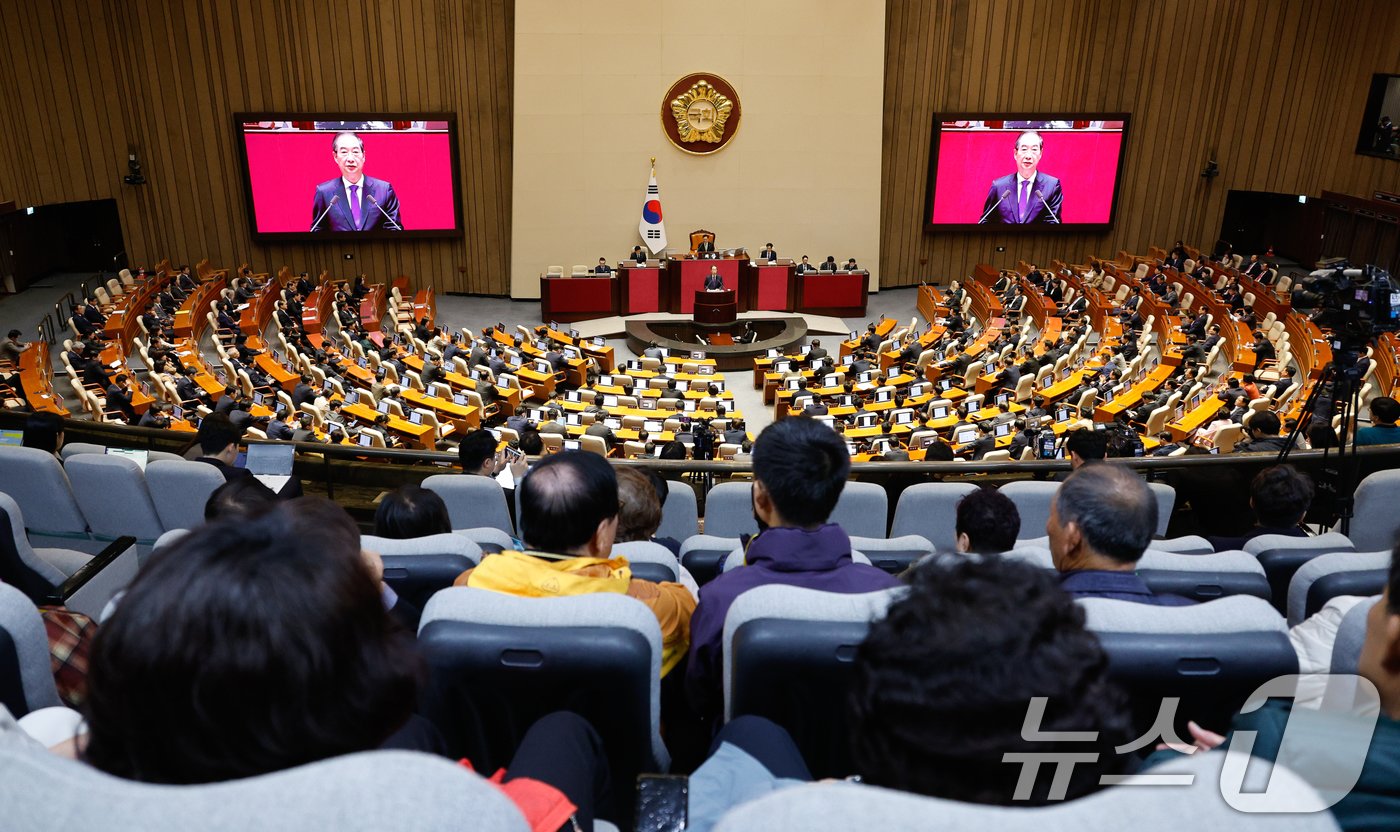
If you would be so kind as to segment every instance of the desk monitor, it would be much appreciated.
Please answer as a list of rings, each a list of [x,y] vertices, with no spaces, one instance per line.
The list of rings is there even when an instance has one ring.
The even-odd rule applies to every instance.
[[[846,407],[851,407],[855,406],[856,402],[855,396],[851,395],[843,395],[838,399],[839,403],[839,406]]]
[[[797,378],[790,378],[786,380],[784,385],[787,390],[795,390],[799,389],[801,379]]]
[[[705,365],[701,365],[697,368],[698,372],[697,374],[703,376],[713,375],[715,372],[715,366],[706,364]]]
[[[0,445],[17,446],[22,446],[23,442],[23,430],[4,429],[6,430],[0,430]]]
[[[368,447],[372,446],[372,439],[369,435],[361,433],[357,438],[357,444],[363,447]]]
[[[841,385],[840,375],[833,373],[824,376],[822,380],[822,387],[837,387]]]
[[[254,391],[253,396],[253,403],[256,405],[262,405],[264,401],[264,397],[262,393]]]
[[[606,339],[600,336],[595,336],[592,340],[592,344],[597,347],[606,347]]]
[[[664,431],[664,422],[653,420],[645,420],[643,427],[649,433],[659,433]]]
[[[860,340],[860,336],[857,330],[851,330],[849,341],[856,341]]]
[[[618,396],[609,394],[603,396],[603,405],[606,407],[618,407]]]
[[[876,403],[883,403],[892,401],[892,392],[889,390],[880,390],[876,392],[875,399]]]
[[[572,360],[582,358],[581,350],[573,346],[565,346],[563,349],[563,353],[565,357]],[[641,362],[636,362],[639,367]],[[631,362],[629,362],[629,366],[631,366]]]
[[[878,415],[874,413],[861,413],[856,415],[856,427],[866,427],[873,426],[876,422],[878,418]]]
[[[458,393],[453,395],[453,402],[459,406],[466,406],[469,401],[465,395],[460,393]]]
[[[566,425],[573,426],[577,426],[582,424],[581,419],[581,415],[577,413],[570,413],[565,417]]]
[[[654,398],[642,398],[638,400],[639,409],[646,410],[656,410],[658,405],[658,400]]]
[[[903,424],[909,424],[913,422],[913,412],[909,410],[902,410],[895,413],[895,417],[894,421],[896,425]]]
[[[1065,422],[1070,421],[1074,418],[1074,414],[1072,410],[1068,408],[1061,408],[1057,411],[1056,418],[1056,422]]]
[[[344,400],[345,404],[350,405],[356,404],[358,401],[360,396],[359,392],[355,390],[351,390],[345,394]],[[256,394],[255,396],[255,402],[256,400]]]
[[[581,449],[581,442],[576,439],[567,439],[563,441],[563,450],[568,451],[577,451]]]
[[[498,376],[497,386],[504,388],[515,388],[519,386],[517,381],[514,376],[507,374],[502,374]]]
[[[377,409],[379,413],[385,414],[389,413],[390,408],[387,400],[381,400],[377,405]]]
[[[866,371],[858,374],[857,378],[857,382],[862,384],[870,382],[873,379],[875,375],[874,371]]]
[[[603,423],[612,430],[619,430],[622,428],[622,424],[621,420],[615,417],[604,418]]]
[[[535,362],[535,371],[541,374],[548,376],[554,374],[553,366],[547,361],[542,360]]]
[[[408,421],[414,425],[423,425],[423,414],[420,412],[415,410],[408,414]]]
[[[580,391],[576,390],[570,390],[565,393],[566,401],[573,402],[581,402]]]
[[[685,399],[680,402],[682,410],[689,411],[695,411],[697,408],[697,401],[693,399]]]
[[[948,407],[941,405],[933,408],[931,414],[930,418],[935,419],[942,419],[948,417]]]
[[[364,358],[360,358],[355,362],[360,368],[364,369],[368,369],[368,361]]]
[[[849,456],[853,457],[857,456],[859,452],[858,448],[856,444],[851,442],[847,442],[846,445],[848,452]]]
[[[559,322],[551,320],[548,325],[548,329],[552,331],[559,331]]]
[[[975,426],[964,426],[957,429],[953,435],[953,444],[966,444],[975,441],[976,437],[976,430]]]
[[[718,380],[710,383],[712,387],[713,386],[719,393],[723,393],[725,390],[725,382],[722,380]]]
[[[1183,404],[1178,404],[1175,409],[1174,415],[1174,419],[1179,421],[1184,417],[1185,413],[1185,408]]]
[[[704,351],[693,350],[688,354],[692,360],[704,360],[706,356]]]
[[[644,386],[634,386],[631,390],[631,395],[640,399],[645,396],[648,388]]]
[[[108,455],[125,457],[134,461],[143,472],[145,471],[149,456],[148,451],[144,450],[140,450],[116,448],[105,448],[105,454]]]
[[[840,359],[839,363],[841,366],[850,367],[854,362],[855,358],[854,354],[848,354]]]
[[[181,406],[177,405],[172,405],[172,418],[179,420],[184,419],[185,411]]]
[[[911,449],[916,450],[922,450],[934,444],[938,441],[938,437],[936,433],[929,433],[919,437],[917,441]]]
[[[950,378],[941,378],[938,383],[939,389],[942,391],[946,391],[952,389],[954,385],[954,380]]]
[[[995,398],[994,402],[998,405],[1004,405],[1009,404],[1011,394],[1007,392],[1000,392]]]
[[[773,368],[774,372],[783,373],[791,372],[791,362],[787,360],[774,362]]]
[[[776,358],[782,355],[782,350],[775,348],[771,348],[765,351],[765,356],[769,358]]]
[[[294,447],[286,444],[264,444],[254,443],[249,445],[244,467],[255,475],[291,476],[294,454]]]
[[[1000,422],[995,427],[994,432],[994,436],[998,438],[1004,437],[1010,435],[1012,426],[1012,423],[1008,422]]]

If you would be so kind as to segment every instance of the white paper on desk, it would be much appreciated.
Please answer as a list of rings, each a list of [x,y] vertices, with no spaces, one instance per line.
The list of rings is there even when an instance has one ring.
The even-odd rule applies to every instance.
[[[281,489],[288,483],[291,478],[290,476],[283,476],[263,474],[255,474],[254,476],[257,480],[275,493],[280,493]]]
[[[244,303],[236,307],[236,311],[240,311],[249,307],[250,304]]]
[[[513,489],[515,484],[513,472],[508,464],[498,473],[495,476],[496,481],[505,489]]]

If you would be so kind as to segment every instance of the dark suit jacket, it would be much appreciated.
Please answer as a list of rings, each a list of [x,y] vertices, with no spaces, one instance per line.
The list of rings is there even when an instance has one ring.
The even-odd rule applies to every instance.
[[[631,255],[631,259],[635,262],[641,264],[646,262],[648,258],[646,252],[642,251],[638,251]]]
[[[809,263],[799,263],[796,268],[796,274],[802,274],[810,272],[817,271],[817,268]]]
[[[137,420],[137,415],[134,410],[130,394],[114,384],[108,387],[105,393],[108,409],[119,409],[128,423],[134,424]]]
[[[725,289],[722,275],[707,275],[705,281],[704,287],[706,290]]]
[[[760,259],[763,259],[771,261],[775,261],[777,258],[777,254],[775,250],[769,250],[765,249],[760,254]]]
[[[398,200],[390,182],[365,176],[361,180],[361,220],[357,227],[341,177],[337,178],[320,183],[316,188],[310,222],[314,223],[336,196],[342,197],[314,230],[344,232],[371,230],[396,230],[395,223],[401,225]],[[370,197],[376,199],[384,212],[376,208]],[[386,214],[394,220],[392,224]]]
[[[1026,224],[1039,223],[1058,224],[1062,215],[1062,193],[1060,181],[1055,177],[1037,171],[1028,192],[1024,217],[1019,214],[1017,173],[1012,173],[995,179],[991,184],[982,210],[984,214],[992,211],[981,223]],[[995,204],[997,210],[991,211]]]
[[[594,268],[594,273],[601,274],[612,274],[612,268],[605,264],[600,264]]]
[[[696,248],[697,253],[713,253],[715,249],[713,242],[707,241],[702,241]]]

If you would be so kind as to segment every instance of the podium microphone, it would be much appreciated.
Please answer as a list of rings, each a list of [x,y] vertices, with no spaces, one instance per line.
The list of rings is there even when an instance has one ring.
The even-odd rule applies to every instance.
[[[398,222],[395,221],[392,216],[385,211],[377,200],[372,194],[366,193],[367,198],[371,201],[380,212],[393,226],[395,230],[402,231],[403,229]]]
[[[1042,203],[1050,213],[1056,224],[1060,222],[1053,209],[1048,204],[1044,198],[1041,191],[1038,189],[1034,191],[1036,198],[1039,198]]]
[[[994,205],[985,212],[983,216],[979,219],[978,224],[984,223],[987,218],[1009,195],[1009,190],[1003,190],[1000,195],[1000,197]]]
[[[315,221],[310,229],[312,232],[317,231],[319,225],[324,219],[329,212],[340,200],[340,195],[336,194],[332,199],[320,216]]]

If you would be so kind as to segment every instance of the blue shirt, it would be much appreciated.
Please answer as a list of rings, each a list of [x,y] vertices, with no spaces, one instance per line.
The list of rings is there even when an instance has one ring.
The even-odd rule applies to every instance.
[[[1356,430],[1355,439],[1358,446],[1393,444],[1400,444],[1400,425],[1390,425],[1386,426],[1375,425]]]
[[[1104,598],[1163,606],[1182,606],[1193,605],[1196,601],[1180,596],[1155,594],[1135,572],[1100,570],[1075,570],[1060,574],[1060,586],[1075,598]]]

